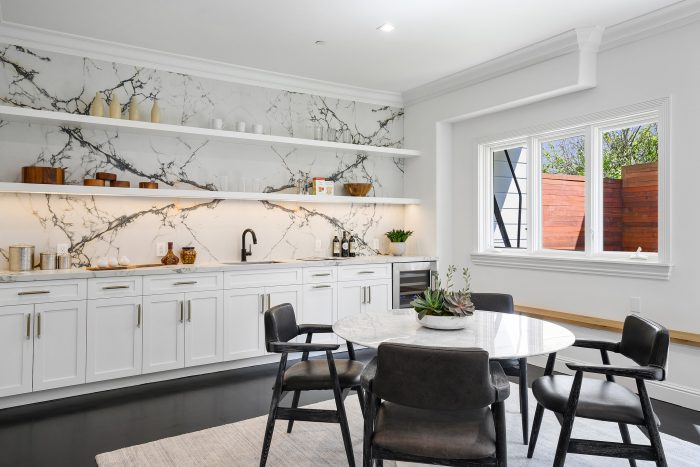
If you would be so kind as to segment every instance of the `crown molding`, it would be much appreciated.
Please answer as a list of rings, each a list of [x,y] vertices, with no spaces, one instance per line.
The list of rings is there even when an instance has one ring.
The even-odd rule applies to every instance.
[[[21,45],[25,47],[136,66],[149,68],[230,82],[341,99],[379,105],[385,105],[402,107],[403,103],[401,94],[397,92],[372,89],[275,72],[167,52],[81,36],[4,21],[0,21],[0,42]]]
[[[568,53],[579,51],[590,59],[593,54],[684,26],[700,20],[700,3],[696,0],[684,0],[669,6],[606,28],[604,32],[599,28],[588,28],[572,30],[456,73],[403,92],[404,105],[410,105],[445,94],[537,64]],[[586,43],[581,40],[587,37],[591,40]],[[602,32],[602,39],[594,34]]]

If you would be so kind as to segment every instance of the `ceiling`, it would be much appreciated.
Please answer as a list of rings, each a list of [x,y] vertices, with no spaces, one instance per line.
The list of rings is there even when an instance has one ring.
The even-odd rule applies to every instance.
[[[1,15],[4,21],[136,46],[321,80],[386,91],[401,92],[478,64],[574,28],[590,26],[609,26],[677,2],[673,0],[296,0],[111,0],[0,0]],[[387,21],[397,28],[388,34],[375,29]],[[313,44],[319,40],[327,42],[321,46]]]

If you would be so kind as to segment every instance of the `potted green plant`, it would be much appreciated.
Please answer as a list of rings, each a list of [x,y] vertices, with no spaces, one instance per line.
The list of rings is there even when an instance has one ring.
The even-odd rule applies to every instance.
[[[390,253],[395,256],[401,256],[405,253],[406,245],[406,241],[414,232],[405,230],[397,229],[393,229],[385,234],[391,243],[390,244]]]
[[[468,268],[464,268],[462,273],[465,283],[464,289],[454,290],[454,274],[457,268],[451,264],[446,275],[446,285],[443,289],[439,275],[436,273],[433,287],[427,289],[410,303],[414,308],[418,322],[425,327],[444,330],[461,329],[466,326],[468,317],[474,314],[475,308],[471,300],[470,275]]]

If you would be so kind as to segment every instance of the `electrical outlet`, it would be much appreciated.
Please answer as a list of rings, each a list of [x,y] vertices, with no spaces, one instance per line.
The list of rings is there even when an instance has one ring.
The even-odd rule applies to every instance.
[[[634,314],[640,314],[641,312],[641,298],[639,297],[630,297],[630,312]]]
[[[58,243],[56,247],[56,252],[59,256],[60,255],[68,254],[68,251],[70,247],[70,244],[66,243]]]
[[[161,257],[165,256],[167,252],[166,245],[164,242],[158,242],[156,245],[156,256]]]
[[[377,250],[379,249],[379,239],[377,238],[373,238],[372,241],[371,246],[372,244],[372,249]]]
[[[322,249],[322,243],[321,239],[316,239],[315,242],[315,250],[316,252],[320,252]]]

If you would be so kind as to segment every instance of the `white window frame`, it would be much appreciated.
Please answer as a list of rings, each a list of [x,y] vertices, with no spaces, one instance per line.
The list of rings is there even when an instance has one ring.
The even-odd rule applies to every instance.
[[[475,264],[533,269],[668,280],[671,269],[670,220],[670,177],[669,98],[664,98],[631,106],[519,131],[482,141],[477,144],[478,159],[476,193],[478,217],[475,250],[471,257]],[[650,123],[657,123],[659,160],[658,227],[658,253],[644,253],[644,259],[633,258],[630,252],[603,251],[603,192],[602,158],[597,155],[601,153],[602,135],[607,131]],[[586,212],[585,223],[585,251],[565,251],[542,248],[541,157],[541,146],[543,142],[581,135],[585,137]],[[519,249],[495,248],[493,240],[493,153],[501,150],[521,146],[527,151],[528,173],[526,199],[527,248]]]

